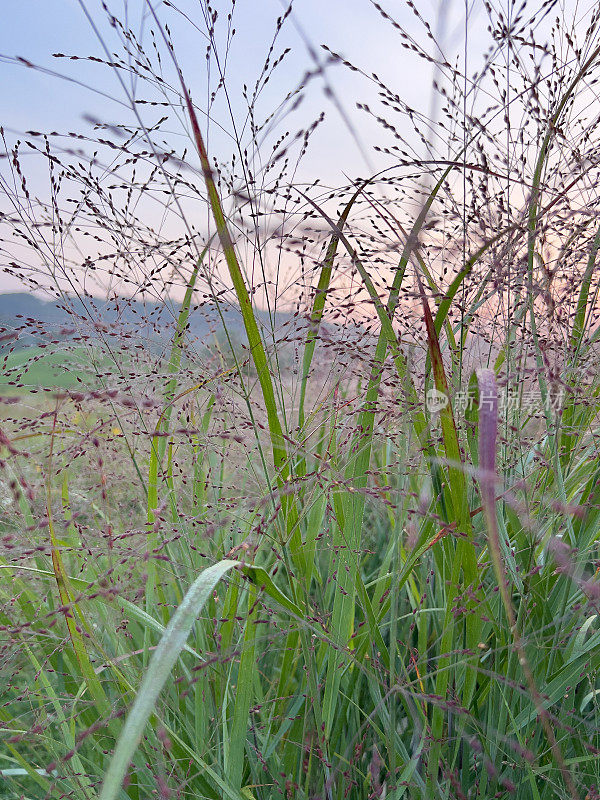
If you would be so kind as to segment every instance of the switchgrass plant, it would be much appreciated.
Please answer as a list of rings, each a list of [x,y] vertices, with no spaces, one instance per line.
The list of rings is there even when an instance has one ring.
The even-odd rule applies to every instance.
[[[442,27],[408,1],[424,42],[375,2],[372,17],[395,32],[399,46],[434,69],[432,117],[412,108],[366,65],[309,44],[311,67],[272,112],[264,112],[260,96],[294,55],[283,43],[295,16],[292,5],[277,19],[255,87],[244,86],[242,124],[227,68],[237,10],[200,4],[194,18],[173,4],[141,3],[142,29],[107,7],[81,6],[104,51],[91,62],[116,74],[131,118],[121,126],[95,118],[91,134],[5,130],[3,249],[6,271],[55,299],[54,317],[8,319],[2,335],[4,372],[0,442],[2,684],[0,710],[1,797],[143,800],[149,797],[351,799],[384,798],[592,798],[600,796],[598,715],[600,476],[598,448],[598,111],[595,92],[600,56],[597,6],[572,11],[557,2],[494,5],[483,0],[491,45],[473,75],[464,54],[447,53]],[[378,97],[357,105],[382,131],[366,157],[382,158],[375,172],[334,188],[298,179],[322,116],[306,123],[295,139],[281,127],[319,80],[357,141],[361,129],[345,111],[330,77],[340,67],[376,86]],[[175,29],[184,19],[207,45],[208,94],[205,106],[182,65]],[[49,169],[49,195],[43,196],[24,150]],[[45,351],[62,377],[43,370]]]

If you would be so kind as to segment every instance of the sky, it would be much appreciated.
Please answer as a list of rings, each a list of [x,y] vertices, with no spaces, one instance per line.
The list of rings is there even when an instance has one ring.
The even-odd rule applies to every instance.
[[[315,66],[307,50],[307,40],[322,57],[319,46],[323,43],[397,87],[404,100],[418,107],[430,92],[431,70],[399,48],[396,34],[366,0],[296,0],[292,22],[287,22],[278,47],[289,46],[293,50],[265,93],[264,104],[268,106],[298,84],[306,70]],[[60,72],[122,100],[123,92],[114,76],[89,64],[58,62],[51,57],[52,53],[103,55],[102,49],[77,0],[3,0],[4,23],[0,30],[0,54],[11,57],[20,56],[44,68]],[[5,126],[16,130],[39,129],[78,129],[85,113],[101,118],[122,117],[122,109],[108,98],[92,94],[89,89],[7,62],[1,64],[3,89],[0,99],[0,114]],[[228,64],[229,85],[240,88],[243,82],[251,84],[263,62],[274,31],[275,21],[285,7],[277,0],[238,0],[234,14],[236,36]],[[205,84],[204,36],[192,26],[159,3],[155,3],[159,18],[171,25],[184,74],[192,87]],[[335,147],[320,148],[314,155],[316,168],[331,169],[332,174],[361,153],[350,136],[343,136],[340,143],[339,114],[322,100],[323,81],[310,97],[314,112],[327,105],[336,123],[326,141]],[[328,80],[346,111],[351,113],[358,81],[345,69],[338,67],[328,70]],[[130,2],[111,2],[110,7],[122,18],[126,11],[133,30],[143,31],[144,0]],[[396,4],[395,17],[407,31],[422,39],[422,28],[408,8]],[[99,1],[86,0],[85,7],[109,43],[110,30],[103,17]],[[182,0],[176,4],[191,20],[203,24],[198,0]],[[231,4],[219,1],[214,5],[224,18]],[[471,35],[473,50],[479,49],[474,24]],[[472,14],[473,23],[483,17],[477,9]],[[427,1],[429,19],[435,5]],[[448,5],[458,7],[461,0],[456,0]],[[369,92],[366,86],[362,91],[367,100]],[[369,132],[362,131],[363,140]]]
[[[335,64],[322,76],[310,81],[303,104],[282,121],[278,129],[300,130],[325,111],[325,122],[317,130],[296,179],[309,181],[318,176],[322,183],[339,186],[347,177],[371,173],[386,163],[371,145],[381,136],[381,128],[372,118],[356,109],[356,102],[373,103],[377,87],[367,76],[374,72],[408,104],[427,114],[431,111],[433,67],[400,46],[397,30],[379,13],[372,0],[297,0],[277,44],[276,53],[289,46],[290,52],[265,89],[258,104],[258,112],[272,110],[301,82],[307,70],[315,70],[316,59],[324,58],[323,43],[366,72],[367,78]],[[0,119],[10,139],[27,130],[91,132],[90,117],[107,122],[133,120],[124,92],[138,87],[120,85],[114,73],[93,63],[52,58],[52,53],[105,56],[94,25],[109,50],[116,49],[116,39],[98,0],[3,0],[3,24],[0,28]],[[287,6],[277,0],[238,0],[232,19],[236,30],[226,66],[234,116],[242,118],[241,94],[244,83],[253,86],[273,37],[276,19]],[[207,80],[205,27],[200,0],[177,0],[178,14],[161,2],[153,3],[160,21],[169,25],[182,71],[195,98],[206,92]],[[463,57],[466,0],[422,0],[416,5],[434,27],[441,11],[445,20],[441,39],[448,59]],[[483,0],[470,0],[467,55],[470,72],[477,69],[489,41]],[[148,10],[145,0],[109,0],[108,7],[148,44]],[[389,0],[384,5],[410,37],[427,44],[426,30],[407,3]],[[210,151],[225,158],[231,143],[215,124],[208,133]],[[213,7],[218,11],[217,36],[223,36],[231,3],[216,0]],[[43,194],[46,179],[32,164],[29,180]],[[576,0],[561,3],[567,19],[580,13],[583,6]],[[0,292],[20,288],[14,279],[0,274]],[[14,60],[16,56],[36,64],[40,69],[30,69]],[[217,123],[221,113],[225,121],[228,109],[217,105],[214,110]],[[185,132],[173,129],[174,142]]]

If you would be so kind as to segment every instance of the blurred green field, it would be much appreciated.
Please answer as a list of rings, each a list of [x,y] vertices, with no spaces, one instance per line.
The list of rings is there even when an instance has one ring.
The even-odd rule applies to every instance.
[[[43,347],[29,347],[10,353],[1,360],[0,387],[2,391],[11,393],[27,391],[31,389],[59,389],[89,391],[101,388],[105,380],[117,372],[114,353],[111,357],[98,346],[76,347],[70,346],[51,349]],[[123,351],[118,356],[120,368],[124,367],[131,359]]]
[[[92,358],[101,368],[103,359],[100,354],[98,362],[87,347],[52,350],[40,347],[29,347],[9,354],[2,361],[2,369],[0,373],[0,386],[16,390],[37,387],[69,389],[93,383]]]

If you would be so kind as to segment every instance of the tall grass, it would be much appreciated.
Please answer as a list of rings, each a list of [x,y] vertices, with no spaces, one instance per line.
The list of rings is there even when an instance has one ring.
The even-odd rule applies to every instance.
[[[406,104],[397,88],[326,47],[324,62],[310,44],[311,68],[272,113],[261,108],[264,89],[296,54],[281,43],[294,19],[292,6],[278,20],[254,89],[243,88],[245,124],[240,124],[234,77],[226,72],[236,16],[202,3],[189,25],[208,43],[208,102],[183,68],[175,33],[185,9],[145,4],[144,39],[129,27],[131,18],[83,8],[105,54],[91,62],[117,74],[131,118],[123,126],[94,120],[92,134],[5,133],[3,249],[7,270],[60,305],[56,320],[10,319],[2,334],[4,381],[0,442],[2,686],[0,693],[0,797],[114,800],[183,797],[242,800],[376,798],[600,798],[598,570],[600,459],[598,453],[598,119],[595,92],[600,56],[599,12],[594,3],[571,24],[558,2],[485,4],[492,44],[475,76],[463,56],[445,54],[443,33],[415,4],[406,4],[425,34],[421,43],[380,5],[372,4],[373,24],[389,25],[411,57],[432,64],[441,112],[429,118]],[[376,86],[379,97],[357,105],[382,131],[371,151],[380,171],[332,189],[298,179],[322,120],[308,119],[295,139],[282,129],[319,81],[356,142],[361,134],[331,82],[340,67]],[[45,350],[65,369],[60,383],[30,384],[43,367]],[[25,169],[24,147],[49,169],[48,197],[38,198],[39,171]],[[85,289],[111,286],[109,303]]]

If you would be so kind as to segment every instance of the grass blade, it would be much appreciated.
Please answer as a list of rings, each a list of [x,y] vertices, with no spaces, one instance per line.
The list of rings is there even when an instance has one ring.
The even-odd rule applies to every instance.
[[[150,661],[148,668],[122,730],[102,785],[100,800],[115,800],[118,796],[129,765],[159,696],[200,612],[206,603],[215,587],[225,574],[239,563],[235,561],[223,560],[203,571],[190,588],[169,623]]]
[[[537,688],[519,631],[508,586],[508,582],[502,558],[496,515],[496,454],[498,427],[498,393],[494,371],[485,369],[479,371],[477,375],[481,397],[486,399],[480,403],[479,416],[479,463],[481,496],[488,534],[488,545],[500,594],[518,655],[520,664],[526,679],[537,712],[554,758],[559,768],[566,787],[572,800],[578,800],[578,793],[557,741],[550,718],[545,707],[545,702]],[[565,683],[561,685],[560,693],[564,692]],[[569,676],[576,673],[576,669]]]
[[[458,538],[455,553],[450,554],[450,586],[447,595],[444,625],[440,648],[439,670],[436,683],[436,695],[446,698],[450,677],[450,654],[454,647],[456,628],[453,617],[454,595],[458,592],[461,568],[463,572],[465,586],[477,592],[478,580],[477,559],[473,542],[472,527],[467,494],[467,485],[455,421],[437,332],[420,277],[416,275],[422,302],[432,369],[437,392],[446,397],[446,404],[442,406],[439,413],[446,458],[448,462],[448,481],[450,488],[450,498],[459,532],[468,538]],[[432,731],[434,742],[429,759],[431,781],[437,774],[440,752],[439,743],[443,729],[444,711],[437,704],[433,710]],[[482,627],[481,610],[477,611],[472,600],[466,619],[466,648],[476,655]],[[475,669],[467,669],[464,679],[462,704],[468,708],[474,695],[477,675]]]

